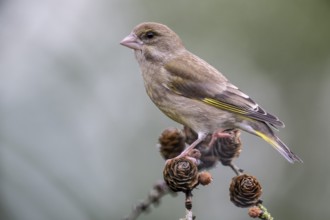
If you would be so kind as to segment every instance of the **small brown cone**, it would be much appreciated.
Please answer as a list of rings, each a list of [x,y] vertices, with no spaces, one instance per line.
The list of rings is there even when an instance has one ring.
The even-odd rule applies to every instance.
[[[195,147],[201,152],[200,162],[198,166],[199,170],[212,168],[220,161],[223,165],[228,166],[232,166],[232,160],[238,157],[241,151],[242,144],[240,138],[240,131],[237,129],[232,129],[224,131],[224,132],[228,133],[232,136],[229,138],[221,138],[217,139],[213,145],[209,147],[209,143],[211,139],[211,135],[208,135],[205,140]],[[183,133],[185,134],[186,139],[186,143],[190,144],[197,139],[197,134],[190,128],[185,126],[183,129]]]
[[[242,143],[241,145],[240,135],[240,131],[236,129],[235,130],[231,130],[225,131],[231,135],[231,138],[219,138],[215,143],[213,147],[213,152],[215,156],[216,154],[218,158],[221,163],[226,166],[230,165],[233,159],[238,157],[240,155],[241,149]]]
[[[260,184],[257,179],[253,176],[245,174],[241,174],[243,175],[236,176],[233,178],[230,187],[230,199],[236,206],[244,208],[253,206],[257,204],[262,193],[262,188]]]
[[[195,141],[198,137],[197,133],[190,128],[186,126],[184,126],[183,129],[183,133],[184,133],[186,138],[185,141],[186,143],[190,145],[191,144]]]
[[[185,137],[184,133],[180,130],[176,128],[166,128],[162,133],[159,138],[160,150],[160,152],[162,156],[165,160],[173,158],[177,156],[184,150],[185,146]]]
[[[213,153],[208,145],[208,143],[211,139],[211,135],[208,135],[206,139],[204,141],[197,145],[195,149],[199,150],[200,154],[200,157],[198,158],[200,161],[199,165],[198,163],[198,168],[199,170],[208,169],[214,167],[218,162],[219,158],[215,155]],[[190,145],[191,144],[195,141],[198,137],[197,133],[190,128],[184,125],[183,132],[185,135],[186,139],[186,143]]]
[[[206,171],[202,171],[204,172],[200,172],[199,175],[199,183],[204,186],[209,184],[211,183],[213,179],[212,178],[211,173],[210,173]]]
[[[186,157],[181,157],[177,158],[169,159],[166,163],[163,172],[163,176],[166,183],[172,191],[176,192],[180,191],[185,192],[189,192],[199,184],[198,177],[198,171],[196,163],[196,161],[194,158]]]

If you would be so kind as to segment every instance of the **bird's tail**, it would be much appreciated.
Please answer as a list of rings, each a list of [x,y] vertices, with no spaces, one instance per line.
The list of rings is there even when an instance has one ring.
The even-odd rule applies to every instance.
[[[279,138],[275,135],[271,129],[266,123],[258,121],[244,121],[249,123],[241,123],[239,127],[244,130],[257,136],[258,136],[267,142],[271,145],[285,158],[291,163],[298,162],[303,162],[300,158],[291,151]]]

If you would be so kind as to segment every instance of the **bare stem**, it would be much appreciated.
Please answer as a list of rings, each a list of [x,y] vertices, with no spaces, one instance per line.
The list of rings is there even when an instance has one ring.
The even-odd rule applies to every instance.
[[[242,174],[244,172],[243,169],[241,169],[234,164],[232,163],[231,162],[228,166],[234,171],[237,176]]]
[[[263,220],[272,220],[274,219],[268,211],[265,206],[264,206],[260,203],[259,202],[258,206],[263,212],[263,213],[259,218]]]
[[[191,191],[190,191],[186,193],[185,206],[186,210],[186,214],[185,218],[179,219],[182,220],[194,220],[195,218],[195,216],[193,216],[192,209],[192,195]]]
[[[147,198],[139,203],[133,208],[131,212],[127,217],[123,218],[123,220],[134,220],[138,218],[141,213],[145,212],[149,209],[151,204],[158,205],[160,201],[161,198],[165,195],[171,192],[164,181],[158,181],[153,187],[150,191]]]

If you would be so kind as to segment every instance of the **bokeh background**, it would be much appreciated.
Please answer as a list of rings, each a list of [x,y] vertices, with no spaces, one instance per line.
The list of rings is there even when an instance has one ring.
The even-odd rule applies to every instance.
[[[258,177],[264,189],[263,199],[265,204],[276,219],[328,219],[330,215],[329,203],[330,191],[330,36],[330,0],[275,1],[253,0],[211,0],[207,1],[185,0],[152,1],[148,0],[1,0],[0,8],[0,220],[109,220],[120,219],[129,213],[134,204],[146,197],[154,182],[162,178],[163,161],[156,146],[159,135],[166,127],[182,127],[161,114],[146,96],[141,76],[132,51],[119,45],[119,41],[129,33],[134,26],[143,21],[157,21],[168,25],[180,35],[186,47],[222,71],[229,79],[261,104],[267,110],[277,115],[286,122],[286,128],[280,131],[279,136],[304,160],[304,164],[289,164],[263,141],[250,135],[243,135],[244,150],[236,163],[247,172]],[[194,194],[194,212],[198,219],[247,219],[247,209],[236,208],[230,201],[228,189],[233,173],[229,168],[220,165],[212,171],[214,181],[209,187],[199,187]],[[178,219],[184,216],[184,195],[163,197],[160,207],[152,208],[150,213],[141,215],[140,219]]]

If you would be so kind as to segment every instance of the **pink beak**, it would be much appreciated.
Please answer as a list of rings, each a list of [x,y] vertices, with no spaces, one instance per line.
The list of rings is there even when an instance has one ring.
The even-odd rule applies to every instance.
[[[130,34],[121,41],[120,44],[129,48],[136,50],[141,50],[141,48],[143,44],[143,42],[137,38],[136,34],[132,33]]]

